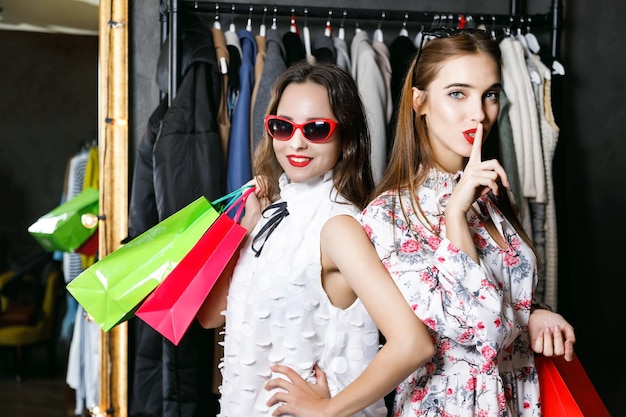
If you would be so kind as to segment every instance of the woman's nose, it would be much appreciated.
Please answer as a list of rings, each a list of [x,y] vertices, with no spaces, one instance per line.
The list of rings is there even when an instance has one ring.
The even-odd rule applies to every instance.
[[[307,142],[307,141],[303,134],[302,129],[298,128],[297,128],[292,137],[290,140],[289,144],[292,149],[301,149],[306,148]]]
[[[485,118],[485,114],[486,114],[482,101],[481,101],[476,102],[471,104],[470,115],[471,119],[476,122],[482,122]]]

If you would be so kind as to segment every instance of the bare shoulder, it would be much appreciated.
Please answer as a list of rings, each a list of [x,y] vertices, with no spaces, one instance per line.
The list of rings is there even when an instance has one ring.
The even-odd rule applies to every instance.
[[[331,217],[324,225],[321,232],[322,238],[339,238],[350,239],[355,235],[359,235],[363,233],[363,228],[356,218],[348,214],[342,214]]]
[[[364,253],[371,253],[373,246],[361,224],[355,217],[348,215],[337,215],[328,220],[322,229],[321,234],[321,241],[322,251],[332,258],[337,258],[337,255],[349,258],[355,256],[360,256]],[[340,258],[335,260],[340,263]]]

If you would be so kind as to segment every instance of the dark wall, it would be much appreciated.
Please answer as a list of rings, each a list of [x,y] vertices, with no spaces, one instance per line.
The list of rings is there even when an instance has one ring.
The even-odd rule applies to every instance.
[[[27,227],[39,217],[58,205],[62,194],[67,160],[77,152],[83,143],[97,138],[98,78],[98,38],[94,36],[80,36],[17,31],[0,31],[0,234],[7,234],[13,243],[15,257],[40,247],[27,232]]]
[[[621,346],[616,339],[626,332],[626,315],[624,311],[624,295],[626,291],[626,281],[623,265],[626,231],[626,221],[624,215],[626,208],[626,141],[623,136],[626,125],[626,74],[623,69],[626,62],[626,44],[619,29],[626,18],[626,3],[606,0],[592,2],[574,1],[567,2],[562,53],[562,61],[567,71],[560,84],[558,125],[562,128],[555,163],[555,180],[560,251],[559,278],[559,309],[576,327],[578,342],[576,346],[579,357],[614,416],[626,416],[626,362],[621,357]]]
[[[129,157],[134,161],[134,152],[136,145],[141,139],[144,133],[149,116],[159,102],[159,90],[156,83],[156,67],[161,41],[161,35],[159,27],[160,11],[152,2],[131,1],[129,5],[130,18],[133,23],[130,27],[129,40],[129,105],[130,121],[129,140],[130,144],[129,151]],[[132,176],[131,170],[128,176]]]

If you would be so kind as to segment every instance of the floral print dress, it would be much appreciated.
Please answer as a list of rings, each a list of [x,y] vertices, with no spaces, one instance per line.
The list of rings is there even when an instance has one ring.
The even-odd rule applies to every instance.
[[[362,213],[362,222],[381,259],[417,316],[428,326],[436,346],[436,352],[432,359],[407,378],[397,389],[393,416],[430,416],[453,417],[464,416],[530,417],[540,416],[539,387],[528,332],[528,322],[537,278],[535,257],[532,250],[521,238],[488,196],[481,197],[467,213],[468,222],[480,259],[480,265],[446,239],[444,210],[454,186],[458,183],[461,173],[451,174],[432,169],[418,192],[418,197],[423,213],[415,213],[411,208],[408,191],[399,196],[410,220],[407,225],[401,210],[397,193],[387,192],[374,199]],[[488,215],[506,242],[506,248],[501,248],[491,237],[482,222]]]

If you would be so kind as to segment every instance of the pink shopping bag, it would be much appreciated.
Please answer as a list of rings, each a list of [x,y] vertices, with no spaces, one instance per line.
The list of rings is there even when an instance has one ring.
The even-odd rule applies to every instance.
[[[546,357],[542,355],[536,355],[535,361],[540,384],[542,417],[610,417],[610,414],[577,357],[571,362],[567,362],[563,357]]]
[[[178,345],[204,301],[217,281],[226,266],[237,251],[246,234],[246,229],[238,224],[244,205],[245,199],[254,188],[250,188],[243,193],[240,198],[218,217],[194,246],[168,276],[144,301],[135,314],[173,343]],[[239,207],[233,219],[228,216],[228,211],[235,207]]]

